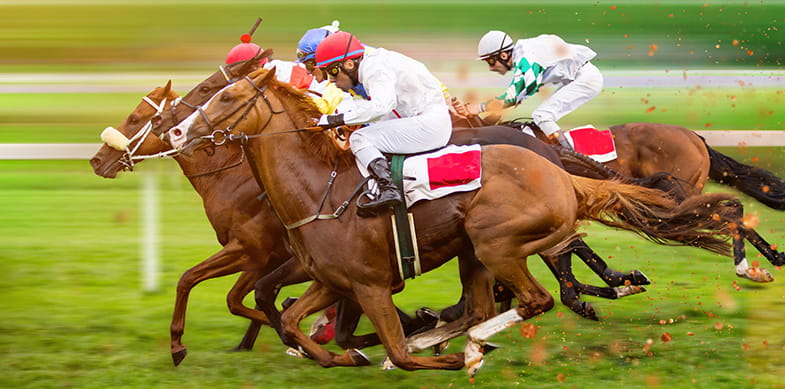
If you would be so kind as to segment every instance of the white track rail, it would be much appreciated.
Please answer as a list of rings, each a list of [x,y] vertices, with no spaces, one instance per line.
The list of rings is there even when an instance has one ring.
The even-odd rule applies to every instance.
[[[48,160],[89,159],[100,148],[101,144],[83,143],[75,143],[53,144],[43,143],[39,144],[0,144],[0,160]],[[719,147],[780,147],[785,146],[785,130],[763,130],[759,131],[745,130],[729,131],[719,130],[695,131],[700,135],[704,137],[710,146]]]

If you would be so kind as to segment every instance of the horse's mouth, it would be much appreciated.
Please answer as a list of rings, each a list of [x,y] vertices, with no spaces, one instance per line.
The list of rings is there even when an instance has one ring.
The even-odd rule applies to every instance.
[[[97,155],[91,158],[89,162],[92,167],[95,174],[101,177],[106,178],[113,179],[117,177],[118,173],[122,170],[122,166],[119,162],[119,158],[113,159],[109,159],[105,160]]]
[[[193,156],[193,153],[203,147],[205,143],[205,140],[201,138],[196,138],[188,140],[183,144],[182,144],[178,150],[179,154],[185,157],[189,158]]]

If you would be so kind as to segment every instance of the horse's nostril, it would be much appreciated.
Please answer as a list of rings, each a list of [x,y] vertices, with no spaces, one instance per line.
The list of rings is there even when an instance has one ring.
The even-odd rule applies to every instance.
[[[93,157],[89,162],[91,166],[96,167],[94,166],[99,166],[101,163],[101,159],[97,157]]]

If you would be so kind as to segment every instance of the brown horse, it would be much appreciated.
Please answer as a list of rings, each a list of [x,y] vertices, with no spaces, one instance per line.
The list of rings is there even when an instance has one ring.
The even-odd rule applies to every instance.
[[[617,150],[618,158],[604,164],[609,168],[623,175],[634,177],[646,177],[659,172],[666,172],[685,184],[683,193],[687,196],[700,193],[709,179],[735,188],[774,209],[785,210],[785,181],[766,170],[742,164],[708,146],[703,139],[694,132],[679,126],[651,123],[628,123],[610,127]],[[748,241],[775,266],[785,265],[785,254],[776,250],[752,228],[743,222],[743,205],[739,202],[735,202],[736,212],[732,217],[734,256],[737,276],[760,282],[773,282],[773,277],[767,270],[750,267],[747,260],[744,240]],[[562,160],[567,170],[574,174],[593,176],[599,171],[593,166],[584,169],[581,156],[562,150]],[[531,122],[513,123],[515,127],[530,127],[543,142],[549,139]],[[601,175],[594,177],[605,178]]]
[[[235,145],[213,149],[198,158],[183,158],[172,154],[172,147],[158,138],[167,123],[176,123],[191,114],[198,105],[205,102],[222,88],[251,72],[254,61],[250,60],[220,67],[218,71],[197,85],[181,100],[171,88],[171,82],[150,92],[117,129],[124,139],[135,139],[126,149],[118,150],[106,144],[94,155],[90,162],[96,174],[108,178],[115,178],[120,170],[133,170],[134,166],[148,158],[172,155],[203,200],[208,218],[224,248],[198,265],[186,271],[179,280],[171,330],[171,349],[173,361],[178,366],[188,353],[182,342],[187,301],[190,290],[204,280],[242,272],[240,277],[227,296],[227,303],[231,313],[253,320],[246,334],[235,350],[248,350],[252,348],[261,324],[276,325],[280,316],[274,305],[279,287],[310,281],[310,277],[305,273],[297,260],[289,261],[299,266],[278,266],[290,257],[286,245],[285,231],[258,186],[239,146]],[[244,306],[242,300],[254,287],[254,283],[267,274],[276,290],[259,296],[257,308],[263,308],[268,316]],[[354,326],[338,325],[338,343],[350,347],[360,347],[379,343],[373,335],[350,336]],[[399,311],[408,333],[423,329],[428,318],[411,318]]]
[[[228,309],[234,314],[250,318],[262,323],[270,324],[263,313],[247,307],[241,301],[253,289],[256,281],[291,257],[283,238],[285,231],[267,201],[259,200],[262,193],[256,181],[247,179],[253,175],[239,146],[234,145],[214,150],[212,158],[191,159],[175,156],[176,161],[202,199],[207,217],[223,249],[187,271],[179,279],[171,329],[171,350],[174,363],[178,365],[186,355],[186,348],[181,341],[184,330],[186,307],[190,290],[202,281],[239,272],[243,272],[227,296]],[[152,118],[160,123],[162,116],[171,121],[178,106],[183,115],[194,111],[185,104],[172,104],[178,97],[169,84],[152,91],[116,129],[128,139],[136,139],[127,149],[117,150],[104,143],[90,161],[95,173],[106,178],[115,178],[120,170],[130,169],[147,156],[156,156],[171,149],[170,145],[162,142],[150,127]],[[253,59],[223,67],[187,94],[183,101],[205,101],[224,86],[249,73],[254,67]],[[244,338],[238,349],[252,348],[256,331],[253,338]],[[260,230],[265,232],[271,239],[260,239]]]
[[[352,202],[340,220],[318,220],[322,205],[334,207],[353,197],[357,184],[362,180],[349,153],[336,151],[325,133],[296,130],[312,124],[319,111],[299,92],[274,80],[274,71],[261,70],[251,75],[255,78],[225,89],[208,104],[201,115],[192,115],[193,124],[185,133],[187,151],[207,146],[206,137],[248,141],[249,157],[279,218],[287,226],[291,245],[315,282],[282,316],[285,343],[300,347],[324,367],[365,364],[369,361],[351,350],[339,356],[326,351],[299,330],[299,320],[333,303],[340,295],[357,301],[374,326],[393,364],[408,370],[428,368],[459,369],[465,365],[463,353],[426,357],[412,356],[406,348],[400,323],[396,317],[390,292],[402,282],[394,270],[391,226],[387,217],[359,218]],[[695,196],[678,205],[660,191],[609,181],[599,181],[570,175],[530,151],[515,146],[497,145],[482,147],[482,188],[412,206],[424,273],[453,258],[462,249],[472,246],[481,265],[512,290],[521,304],[515,311],[526,320],[553,307],[553,298],[529,273],[525,260],[528,255],[547,250],[574,233],[577,219],[593,219],[615,227],[633,230],[660,242],[674,240],[720,252],[729,250],[721,237],[728,231],[723,220],[730,195],[714,194]],[[494,315],[487,285],[481,283],[468,300],[478,318]],[[476,281],[488,278],[469,273]],[[218,125],[228,125],[227,131],[217,130]],[[324,181],[334,176],[327,188]],[[171,133],[172,140],[182,134]]]

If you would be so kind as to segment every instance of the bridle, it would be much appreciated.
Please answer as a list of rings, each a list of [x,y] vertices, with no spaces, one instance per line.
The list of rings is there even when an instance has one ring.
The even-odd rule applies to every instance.
[[[209,135],[200,136],[199,139],[208,140],[215,146],[219,146],[228,142],[239,143],[243,151],[245,145],[250,139],[278,135],[309,131],[314,132],[317,128],[301,128],[265,134],[263,132],[276,114],[287,113],[285,109],[276,112],[265,93],[269,85],[259,86],[251,77],[245,76],[244,79],[249,82],[256,91],[252,96],[219,120],[211,121],[205,111],[200,107],[199,114],[208,126],[208,130],[213,130]],[[363,188],[369,179],[365,178],[358,184],[350,195],[336,210],[329,214],[322,214],[321,211],[331,190],[338,172],[338,160],[336,159],[325,190],[322,196],[316,213],[292,223],[284,223],[286,230],[292,230],[317,220],[326,220],[337,219],[341,216],[355,196],[362,192]],[[236,135],[231,132],[239,122],[245,119],[260,97],[263,99],[270,111],[269,115],[263,126],[259,128],[259,133],[250,135],[243,133]],[[215,129],[218,124],[227,120],[245,107],[245,111],[235,121],[224,129]],[[257,182],[262,182],[251,154],[247,155]]]
[[[147,159],[169,157],[177,154],[179,151],[173,149],[149,155],[136,155],[140,147],[152,132],[153,124],[153,120],[162,113],[166,106],[167,98],[163,98],[159,104],[147,96],[143,96],[142,100],[154,108],[156,112],[151,119],[146,122],[128,141],[128,146],[123,150],[124,154],[118,159],[118,163],[123,166],[123,170],[133,171],[135,165],[135,161],[139,161]],[[113,127],[107,128],[116,131]]]

